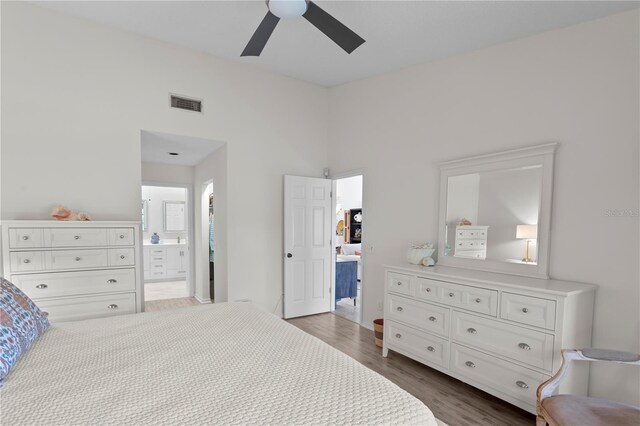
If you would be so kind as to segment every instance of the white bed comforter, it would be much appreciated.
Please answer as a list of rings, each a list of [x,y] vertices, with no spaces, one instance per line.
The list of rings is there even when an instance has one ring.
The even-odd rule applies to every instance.
[[[436,425],[432,412],[418,400],[386,379],[321,341],[272,315],[261,311],[246,303],[205,305],[177,310],[123,316],[53,325],[19,361],[6,379],[0,394],[0,422],[4,425],[101,425],[251,424],[270,425],[407,424]]]

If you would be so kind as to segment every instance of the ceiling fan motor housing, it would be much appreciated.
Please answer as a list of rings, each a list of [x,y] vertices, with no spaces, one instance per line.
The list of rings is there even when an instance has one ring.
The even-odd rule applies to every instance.
[[[279,18],[288,18],[299,17],[306,13],[308,6],[308,0],[266,0],[266,4],[271,12],[272,13]]]

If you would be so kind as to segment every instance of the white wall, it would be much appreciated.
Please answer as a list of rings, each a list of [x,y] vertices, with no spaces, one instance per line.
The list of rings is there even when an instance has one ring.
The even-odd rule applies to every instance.
[[[338,173],[362,168],[367,179],[363,197],[366,222],[363,249],[372,244],[376,250],[363,256],[367,288],[364,294],[363,319],[366,323],[381,315],[376,304],[383,299],[383,264],[400,258],[412,241],[437,241],[438,162],[551,141],[560,142],[556,160],[552,222],[550,275],[555,278],[600,284],[596,299],[593,340],[594,346],[639,351],[639,218],[639,88],[639,12],[632,11],[400,71],[334,88],[330,93],[330,169]],[[591,377],[591,394],[640,403],[638,369],[595,367]],[[629,209],[632,214],[613,218],[608,211]],[[398,210],[418,220],[397,220]]]
[[[146,183],[158,183],[186,185],[192,185],[194,181],[195,171],[195,167],[174,165],[150,163],[142,162],[141,168],[142,181]]]
[[[165,233],[164,228],[163,201],[181,201],[185,202],[185,227],[188,228],[188,218],[191,213],[191,209],[186,205],[187,192],[186,188],[147,186],[142,186],[142,199],[148,201],[148,230],[143,232],[143,238],[145,242],[149,241],[153,233],[157,233],[161,240],[174,240],[179,236],[184,239],[188,236],[188,230],[179,233],[173,232]]]
[[[248,298],[269,311],[274,311],[282,292],[282,174],[320,176],[327,162],[328,112],[328,91],[323,88],[91,22],[63,15],[23,2],[2,2],[1,128],[2,219],[47,218],[52,205],[59,203],[87,212],[96,219],[119,220],[138,220],[141,195],[140,129],[225,141],[229,191],[227,201],[229,238],[228,253],[229,299]],[[168,92],[180,93],[204,99],[204,114],[168,108]]]

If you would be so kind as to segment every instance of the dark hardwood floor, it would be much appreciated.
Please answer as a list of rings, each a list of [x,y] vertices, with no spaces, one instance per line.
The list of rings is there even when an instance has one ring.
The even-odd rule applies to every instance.
[[[287,320],[292,324],[347,354],[369,368],[379,373],[425,403],[432,411],[436,417],[452,426],[479,425],[499,425],[510,426],[535,424],[535,416],[473,387],[392,351],[387,358],[382,357],[380,348],[375,347],[373,332],[353,322],[329,313]]]

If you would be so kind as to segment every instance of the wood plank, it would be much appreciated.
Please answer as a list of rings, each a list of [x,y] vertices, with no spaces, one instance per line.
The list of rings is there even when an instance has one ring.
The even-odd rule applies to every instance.
[[[436,417],[452,426],[461,426],[482,424],[511,426],[535,424],[535,416],[521,409],[473,387],[395,352],[390,351],[388,359],[381,356],[381,349],[375,346],[373,332],[353,322],[335,315],[327,313],[287,320],[288,322],[345,353],[364,365],[382,375],[425,403],[432,411]]]

